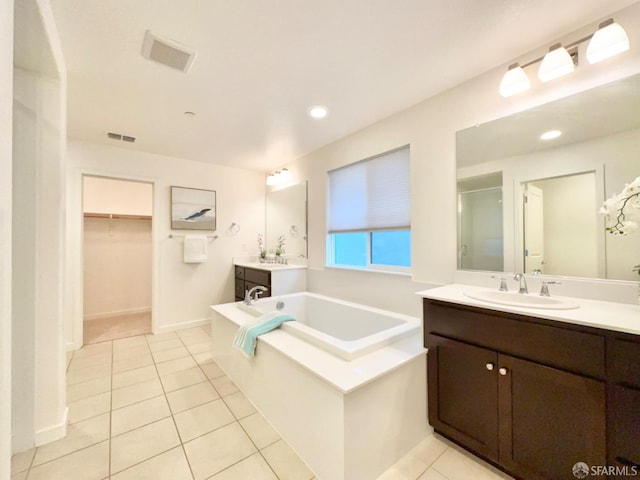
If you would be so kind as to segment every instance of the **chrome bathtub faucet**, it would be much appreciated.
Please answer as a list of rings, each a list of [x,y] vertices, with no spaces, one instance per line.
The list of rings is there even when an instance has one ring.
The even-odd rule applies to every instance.
[[[252,297],[253,292],[255,292],[255,296],[253,300],[257,300],[261,293],[267,292],[268,288],[260,285],[258,285],[249,290],[246,290],[245,298],[244,299],[243,303],[246,305],[252,305]]]

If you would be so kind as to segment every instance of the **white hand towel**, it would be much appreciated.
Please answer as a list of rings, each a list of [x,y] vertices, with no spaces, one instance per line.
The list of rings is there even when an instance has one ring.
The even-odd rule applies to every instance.
[[[184,244],[184,255],[183,259],[184,263],[201,263],[206,261],[208,256],[207,247],[207,237],[203,235],[185,235]]]

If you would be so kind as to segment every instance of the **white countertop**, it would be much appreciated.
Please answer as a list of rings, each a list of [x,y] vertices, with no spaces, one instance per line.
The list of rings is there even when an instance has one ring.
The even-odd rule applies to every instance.
[[[640,305],[591,300],[579,298],[561,297],[579,305],[578,309],[564,310],[556,310],[518,307],[496,304],[470,298],[463,293],[466,292],[471,293],[489,289],[482,287],[458,284],[453,284],[417,292],[417,294],[424,298],[506,312],[598,328],[640,335]]]
[[[270,271],[289,270],[300,269],[304,269],[308,268],[305,265],[287,264],[264,263],[254,262],[237,261],[233,263],[238,266],[246,267],[256,269]]]
[[[259,336],[259,341],[271,346],[317,376],[345,393],[349,393],[370,382],[382,375],[426,354],[426,349],[423,349],[421,329],[416,335],[405,338],[348,362],[284,331],[277,329]],[[248,322],[254,321],[255,317],[239,309],[235,302],[226,304],[214,305],[210,308],[240,326]]]

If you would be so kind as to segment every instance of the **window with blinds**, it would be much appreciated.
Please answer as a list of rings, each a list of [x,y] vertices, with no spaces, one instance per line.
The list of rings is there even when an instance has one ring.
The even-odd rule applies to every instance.
[[[405,147],[328,172],[328,264],[335,265],[366,267],[388,266],[405,268],[410,266],[411,249],[410,232],[410,166],[409,147]]]

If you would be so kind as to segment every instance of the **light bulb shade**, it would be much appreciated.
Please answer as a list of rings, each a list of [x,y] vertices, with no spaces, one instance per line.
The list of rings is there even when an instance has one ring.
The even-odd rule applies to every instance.
[[[592,64],[599,62],[623,52],[629,50],[630,46],[628,37],[625,31],[619,24],[615,23],[611,20],[601,24],[599,29],[594,34],[588,46],[586,53],[587,60]]]
[[[560,46],[554,46],[544,57],[538,71],[538,77],[542,82],[546,82],[573,72],[575,66],[572,57],[564,47]]]
[[[499,88],[499,93],[504,97],[508,97],[529,89],[530,87],[530,82],[528,77],[520,65],[516,64],[510,66],[508,71],[504,75]]]
[[[279,178],[279,182],[282,182],[290,180],[291,176],[291,174],[287,168],[283,168],[280,173]]]

